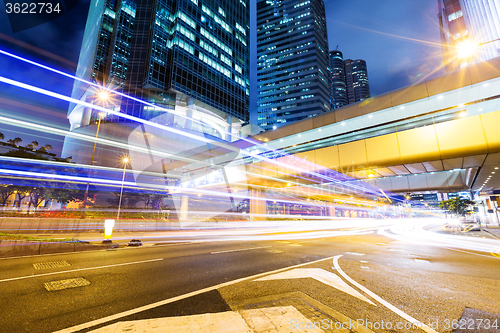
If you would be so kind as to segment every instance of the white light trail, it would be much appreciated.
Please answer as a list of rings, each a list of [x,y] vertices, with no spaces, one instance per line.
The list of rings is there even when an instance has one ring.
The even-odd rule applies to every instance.
[[[195,135],[178,129],[165,126],[120,112],[116,111],[97,105],[86,102],[70,97],[17,81],[0,76],[0,82],[45,95],[51,97],[91,108],[111,114],[156,128],[174,133],[179,135],[184,136],[220,147],[232,151],[256,158],[262,161],[264,161],[302,173],[306,173],[314,176],[337,184],[339,183],[344,186],[353,188],[353,190],[361,190],[375,195],[379,192],[376,190],[367,190],[373,186],[369,185],[362,186],[353,184],[348,184],[327,176],[314,172],[302,169],[289,164],[284,163],[269,159],[251,151],[240,149],[232,145],[214,141],[201,136]],[[257,142],[248,141],[255,145]],[[311,162],[303,161],[305,163],[311,164]],[[312,165],[317,166],[314,162]],[[263,148],[267,151],[267,147]],[[113,93],[110,89],[109,91]]]

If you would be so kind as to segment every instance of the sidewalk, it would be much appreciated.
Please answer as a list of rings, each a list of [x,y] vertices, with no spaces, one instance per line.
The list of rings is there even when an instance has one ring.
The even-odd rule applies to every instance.
[[[496,225],[492,225],[490,224],[486,226],[488,227],[481,228],[485,231],[496,237],[500,238],[500,226]]]

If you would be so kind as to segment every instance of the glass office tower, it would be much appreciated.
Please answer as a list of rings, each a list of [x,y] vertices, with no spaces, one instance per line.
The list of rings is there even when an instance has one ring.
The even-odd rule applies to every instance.
[[[474,62],[483,61],[500,56],[500,12],[500,0],[486,0],[482,1],[472,0],[438,0],[439,10],[438,16],[440,25],[443,56],[445,68],[449,71],[454,70]]]
[[[459,58],[457,50],[460,45],[464,45],[470,41],[469,31],[466,26],[462,8],[459,0],[438,0],[439,12],[438,16],[441,32],[441,39],[444,64],[447,71],[451,71],[467,65],[468,60]]]
[[[249,0],[92,0],[76,75],[104,86],[119,90],[165,108],[174,110],[178,104],[188,108],[194,104],[221,117],[238,119],[246,123],[249,119]],[[113,107],[121,112],[145,119],[152,119],[165,112],[124,99],[113,101]],[[87,125],[96,116],[79,106],[71,105],[68,114],[72,129]],[[91,100],[96,98],[96,89],[78,81],[73,88],[73,98]],[[105,121],[122,121],[119,117],[107,115]]]
[[[258,112],[257,117],[259,126],[265,129],[269,129],[329,111],[331,90],[330,81],[327,31],[325,17],[325,8],[323,0],[294,0],[290,1],[270,0],[262,0],[257,2],[257,48]]]
[[[332,88],[332,100],[331,104],[334,109],[344,106],[348,104],[346,80],[344,64],[343,55],[341,51],[335,50],[330,52],[330,65]]]
[[[368,77],[366,61],[359,59],[355,60],[347,59],[344,62],[348,100],[349,105],[350,104],[364,100],[370,98],[370,93]]]

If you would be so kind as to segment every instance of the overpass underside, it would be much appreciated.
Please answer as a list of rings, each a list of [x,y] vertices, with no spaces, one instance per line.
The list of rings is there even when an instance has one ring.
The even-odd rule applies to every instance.
[[[262,149],[261,154],[272,161],[257,161],[246,168],[255,176],[250,178],[250,183],[282,187],[276,180],[291,181],[296,184],[315,184],[325,182],[324,178],[315,175],[333,174],[335,179],[350,185],[370,183],[373,187],[393,192],[424,192],[428,191],[451,192],[486,189],[488,185],[484,183],[500,164],[500,58],[478,64],[405,88],[271,131],[262,133],[254,137],[259,143],[255,149]]]

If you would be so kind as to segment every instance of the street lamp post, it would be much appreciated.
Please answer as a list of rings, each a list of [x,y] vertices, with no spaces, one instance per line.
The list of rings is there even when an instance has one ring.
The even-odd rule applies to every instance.
[[[120,211],[121,207],[123,190],[124,184],[125,173],[129,160],[126,156],[123,160],[124,165],[122,178],[122,182],[120,196],[119,203],[116,220],[118,220],[120,215]]]
[[[95,137],[93,149],[91,157],[90,166],[94,165],[93,164],[96,146],[98,136],[100,127],[101,119],[102,119],[104,115],[103,111],[98,114],[98,124]],[[90,181],[87,182],[86,190],[84,194],[83,206],[84,210],[82,214],[83,217],[87,208],[88,194],[89,189]],[[88,177],[90,178],[91,168],[89,167]]]
[[[90,166],[94,165],[93,164],[95,153],[97,141],[98,136],[100,127],[101,119],[105,116],[105,112],[99,112],[98,115],[98,124],[95,137],[92,154],[91,157]],[[85,212],[87,208],[88,196],[90,181],[88,181],[84,195],[83,204],[82,218],[86,217],[85,216]],[[107,101],[108,101],[110,97],[108,92],[104,90],[103,90],[98,93],[98,98],[103,104]],[[88,178],[90,178],[91,169],[89,166]]]

